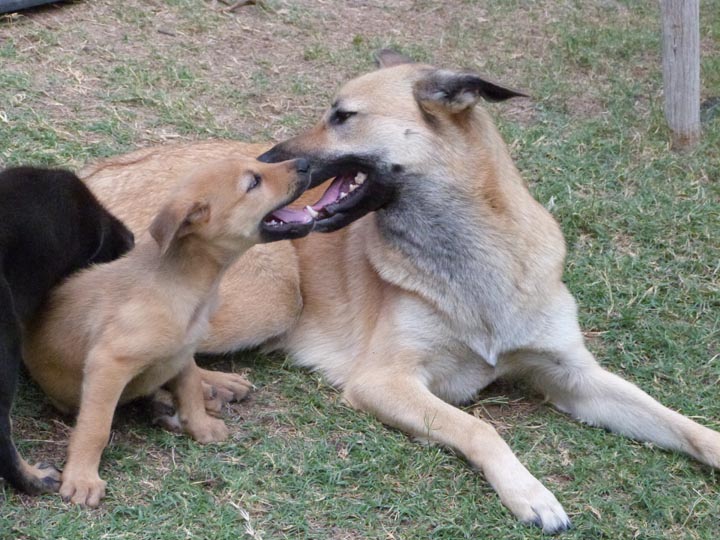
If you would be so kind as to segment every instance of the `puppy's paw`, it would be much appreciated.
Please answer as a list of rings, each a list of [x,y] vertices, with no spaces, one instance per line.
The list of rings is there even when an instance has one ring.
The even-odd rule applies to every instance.
[[[535,478],[531,476],[532,482],[522,486],[518,486],[509,494],[502,498],[502,502],[506,505],[521,522],[535,525],[541,528],[545,534],[556,534],[571,528],[571,522],[562,506],[551,492],[547,489]]]
[[[223,398],[219,396],[217,387],[204,383],[202,383],[204,398],[204,406],[207,413],[217,417],[221,416],[221,414],[223,407],[227,402],[222,399]]]
[[[97,473],[77,473],[73,474],[65,471],[62,476],[62,484],[60,488],[60,494],[64,501],[93,508],[97,507],[102,499],[105,495],[106,482],[100,479]]]
[[[244,399],[253,387],[252,383],[246,378],[240,374],[202,370],[203,390],[208,412],[217,412],[227,403]]]
[[[61,485],[61,472],[51,464],[43,462],[37,464],[33,467],[36,472],[36,476],[43,487],[43,490],[47,492],[58,492]]]
[[[229,430],[223,421],[219,419],[207,416],[205,418],[192,424],[186,425],[186,431],[193,439],[202,444],[225,441],[229,435]]]
[[[55,492],[59,491],[61,476],[60,471],[50,464],[46,463],[39,463],[32,466],[20,457],[19,464],[22,476],[23,488],[28,494],[35,494]]]

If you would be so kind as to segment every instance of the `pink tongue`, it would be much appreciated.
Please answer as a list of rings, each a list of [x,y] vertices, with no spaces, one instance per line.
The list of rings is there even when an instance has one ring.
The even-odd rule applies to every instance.
[[[347,177],[337,177],[331,184],[318,202],[311,206],[314,210],[319,211],[324,207],[335,202],[339,199],[340,194],[343,185],[347,179]]]
[[[271,216],[273,216],[281,220],[286,223],[306,223],[311,221],[312,217],[303,209],[282,208],[272,212]]]

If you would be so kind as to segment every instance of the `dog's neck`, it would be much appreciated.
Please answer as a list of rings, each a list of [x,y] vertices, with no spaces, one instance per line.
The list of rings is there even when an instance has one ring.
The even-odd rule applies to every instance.
[[[504,169],[493,164],[490,168],[496,185],[483,184],[483,179],[470,177],[453,182],[438,178],[421,178],[403,185],[395,202],[375,215],[376,239],[367,246],[369,259],[382,278],[404,289],[420,295],[448,316],[448,320],[466,322],[468,334],[486,336],[477,348],[490,362],[495,354],[493,342],[507,341],[494,335],[514,326],[508,322],[532,315],[532,306],[541,305],[549,283],[559,282],[564,254],[564,242],[555,221],[530,195],[514,167]],[[488,163],[483,163],[480,169],[484,175],[488,175]],[[488,190],[492,191],[494,199],[488,201]],[[457,185],[471,188],[453,189]]]
[[[194,289],[201,291],[210,291],[217,289],[217,284],[231,264],[238,259],[245,249],[233,249],[219,245],[212,244],[200,238],[191,235],[178,241],[164,254],[159,259],[158,270],[179,283],[184,283]],[[155,257],[159,256],[155,248]]]

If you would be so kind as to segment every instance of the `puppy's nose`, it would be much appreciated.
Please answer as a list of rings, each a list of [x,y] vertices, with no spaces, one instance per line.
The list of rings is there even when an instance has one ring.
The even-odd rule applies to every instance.
[[[310,165],[307,159],[301,158],[296,160],[296,168],[297,172],[302,173],[306,173],[310,170]]]

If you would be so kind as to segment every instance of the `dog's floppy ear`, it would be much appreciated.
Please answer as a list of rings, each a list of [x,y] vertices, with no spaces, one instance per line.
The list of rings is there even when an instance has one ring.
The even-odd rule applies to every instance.
[[[414,84],[414,92],[416,100],[427,109],[443,108],[452,113],[459,113],[475,105],[480,98],[493,102],[503,101],[513,97],[528,97],[526,94],[503,86],[472,73],[438,69],[430,71]]]
[[[376,63],[379,68],[385,68],[403,64],[414,63],[410,58],[390,49],[381,49],[375,53],[375,57]]]
[[[175,241],[190,233],[194,225],[209,222],[210,214],[210,205],[206,202],[197,201],[189,204],[174,202],[167,204],[156,216],[150,226],[149,232],[160,248],[160,254],[164,255]]]

